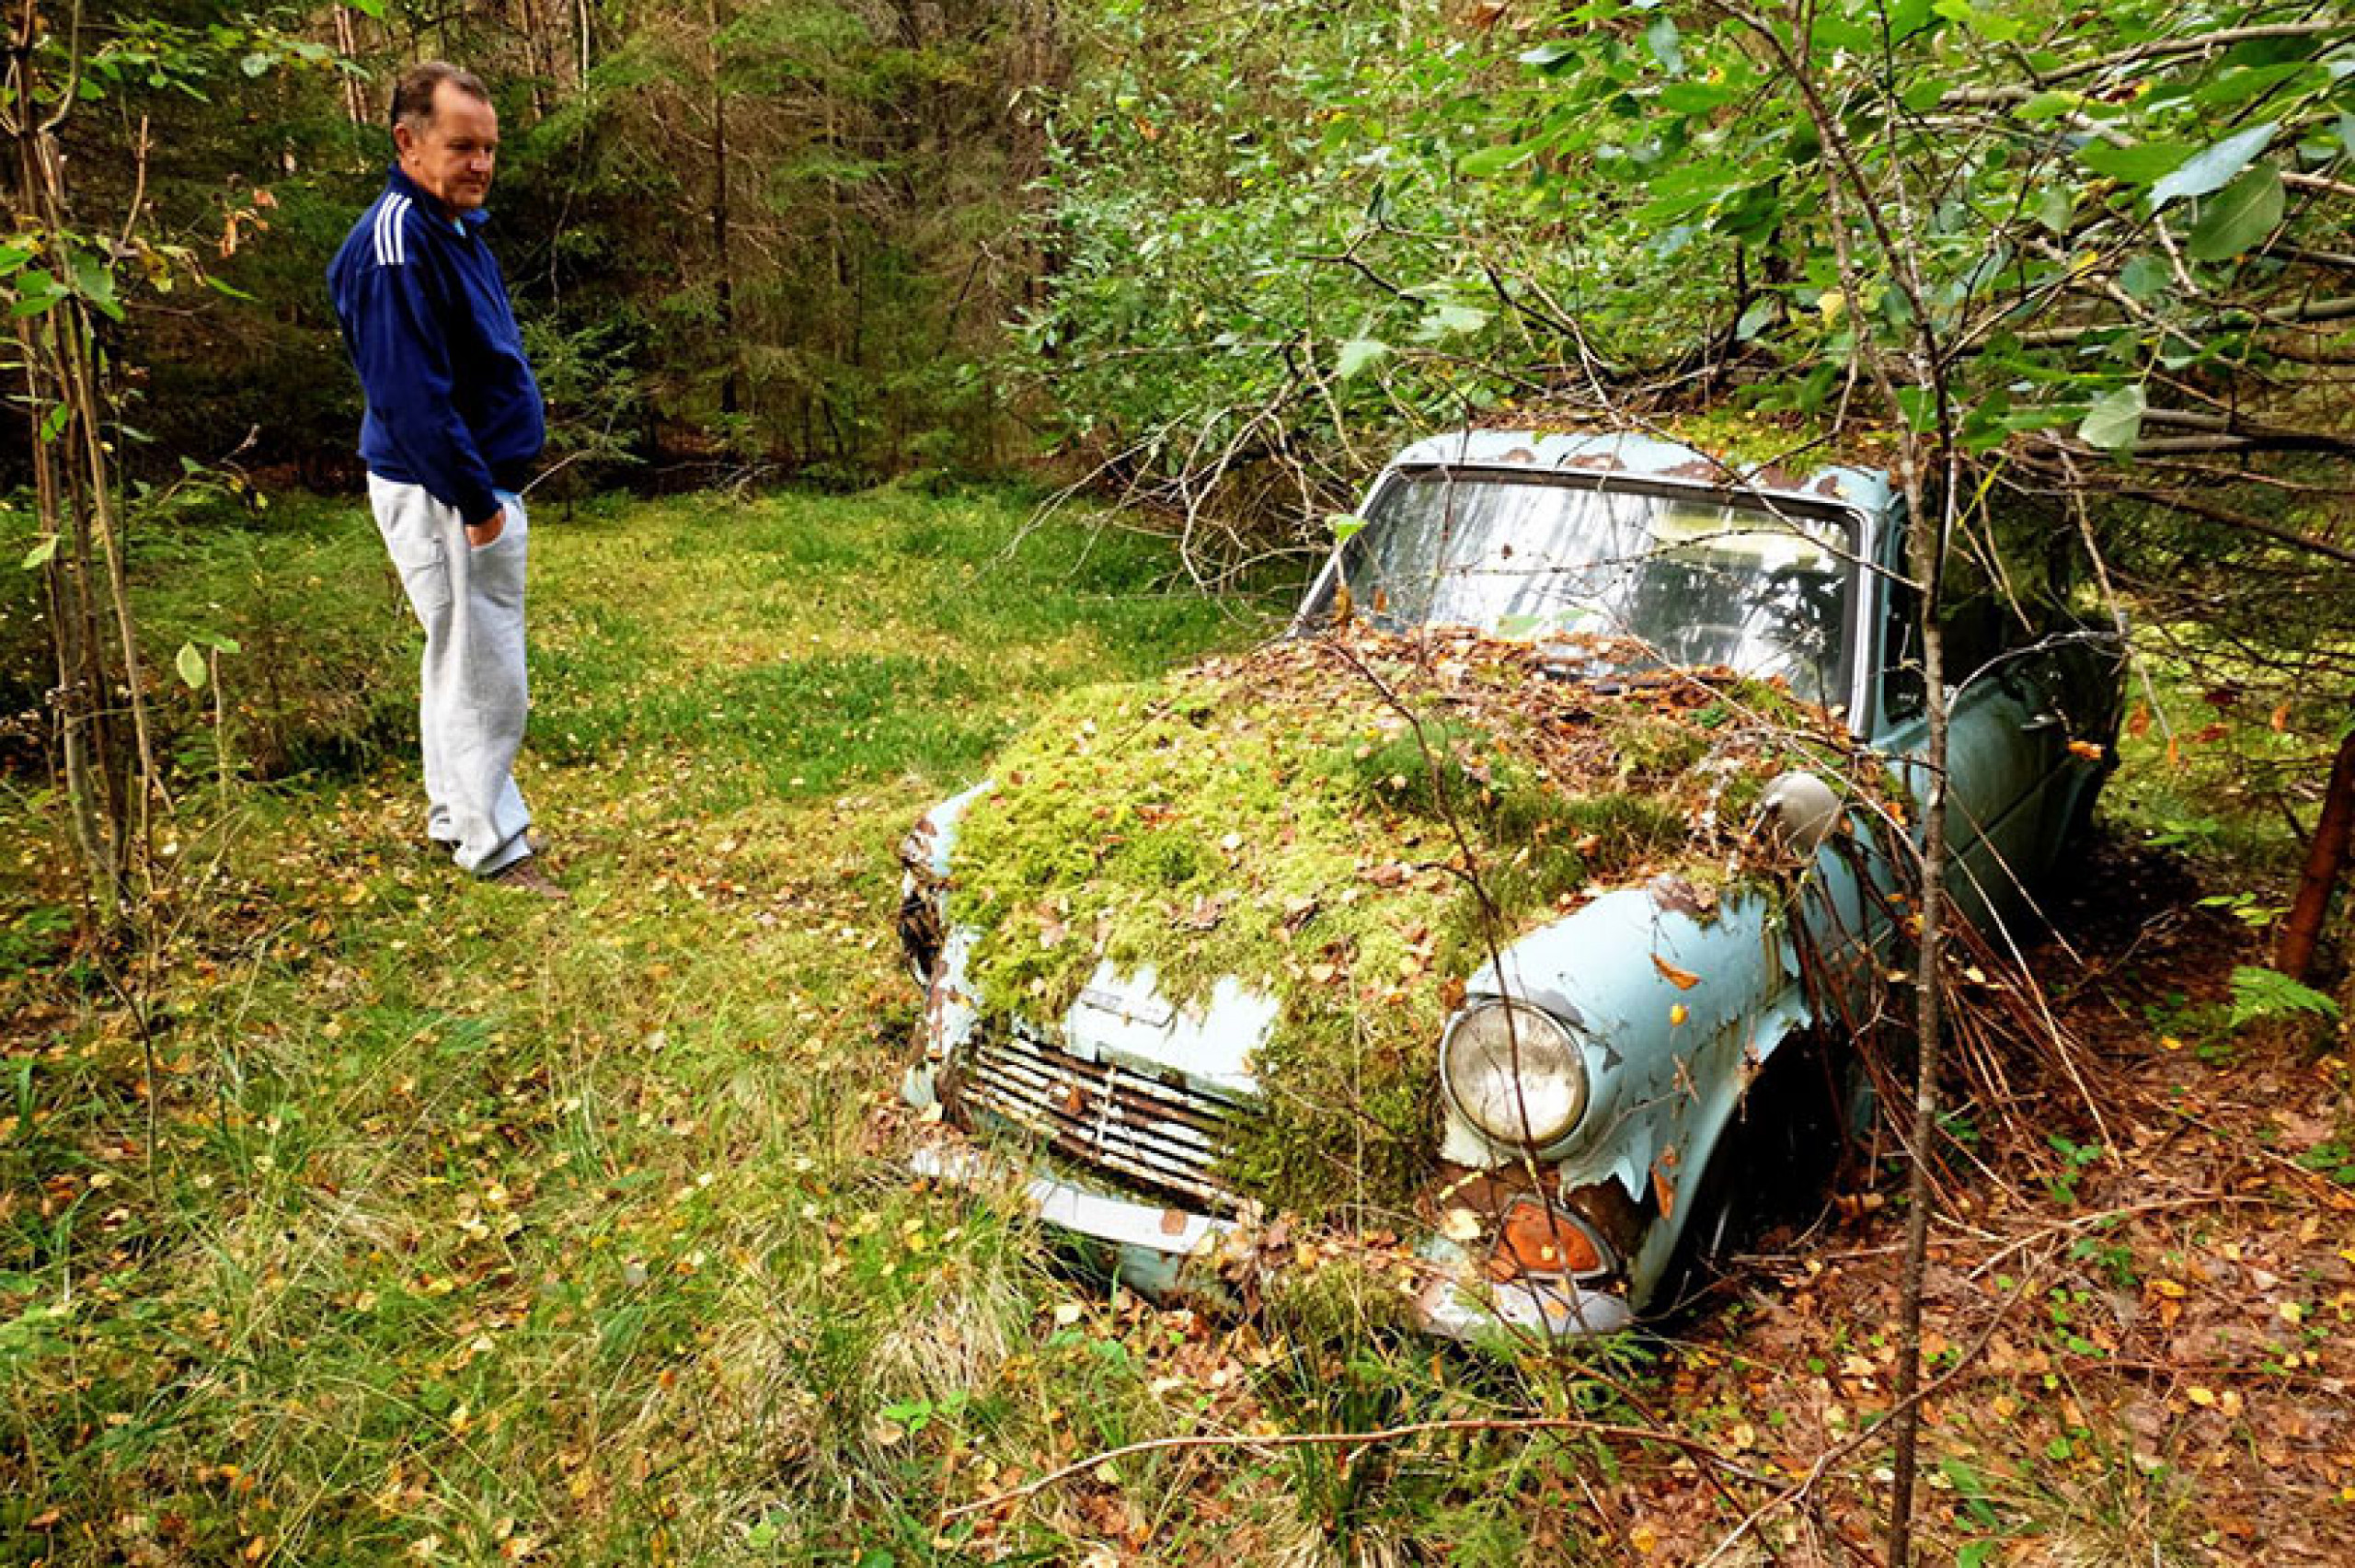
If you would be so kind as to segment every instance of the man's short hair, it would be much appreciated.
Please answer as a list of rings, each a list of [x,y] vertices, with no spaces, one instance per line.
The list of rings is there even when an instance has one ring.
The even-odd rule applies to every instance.
[[[434,100],[437,88],[443,81],[487,105],[490,100],[487,87],[477,74],[442,61],[430,61],[412,66],[400,76],[393,93],[390,117],[393,127],[408,126],[413,135],[420,135],[431,128],[434,117]]]

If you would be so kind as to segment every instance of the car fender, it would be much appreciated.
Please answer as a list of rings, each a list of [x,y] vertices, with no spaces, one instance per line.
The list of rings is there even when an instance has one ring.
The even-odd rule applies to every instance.
[[[1748,1076],[1793,1033],[1812,1020],[1773,897],[1746,891],[1705,912],[1694,909],[1689,889],[1671,884],[1615,891],[1511,944],[1467,981],[1468,998],[1507,998],[1542,1007],[1572,1026],[1586,1054],[1590,1089],[1588,1111],[1569,1135],[1537,1156],[1558,1170],[1565,1188],[1613,1180],[1639,1203],[1650,1197],[1670,1219],[1687,1173],[1698,1174]],[[1442,1159],[1464,1165],[1492,1168],[1519,1157],[1482,1137],[1449,1107]]]

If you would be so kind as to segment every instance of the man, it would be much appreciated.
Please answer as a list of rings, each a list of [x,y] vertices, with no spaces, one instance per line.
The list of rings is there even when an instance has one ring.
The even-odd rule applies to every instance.
[[[384,191],[350,231],[328,269],[333,303],[367,400],[361,439],[373,514],[425,635],[419,718],[430,835],[466,872],[549,898],[565,896],[534,862],[529,813],[511,775],[528,707],[523,624],[527,522],[518,493],[544,443],[544,410],[496,262],[479,235],[499,140],[497,114],[476,75],[436,61],[408,70],[394,90],[391,120],[397,156]]]

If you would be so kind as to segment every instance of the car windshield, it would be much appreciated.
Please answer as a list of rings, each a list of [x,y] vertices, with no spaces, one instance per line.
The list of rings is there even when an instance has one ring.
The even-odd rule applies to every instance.
[[[1662,665],[1725,665],[1749,674],[1784,677],[1802,698],[1831,704],[1839,702],[1852,536],[1844,514],[1816,509],[1580,483],[1566,478],[1431,471],[1403,474],[1381,489],[1360,532],[1344,548],[1339,570],[1355,611],[1387,630],[1456,624],[1507,639],[1545,641],[1582,635],[1631,639]],[[1334,592],[1329,573],[1308,614],[1329,613]]]

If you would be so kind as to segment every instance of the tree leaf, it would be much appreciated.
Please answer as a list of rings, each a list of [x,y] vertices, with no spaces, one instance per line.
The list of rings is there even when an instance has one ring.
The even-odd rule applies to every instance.
[[[2104,451],[2118,451],[2131,447],[2137,441],[2147,405],[2143,388],[2138,382],[2116,389],[2095,401],[2078,426],[2077,436],[2089,445]]]
[[[1672,17],[1663,12],[1647,28],[1646,40],[1655,58],[1665,71],[1673,77],[1684,74],[1684,63],[1678,29]]]
[[[2165,260],[2157,256],[2139,255],[2127,262],[2119,274],[2120,285],[2133,298],[2139,301],[2148,301],[2165,292],[2172,283],[2172,272]]]
[[[1655,952],[1651,956],[1657,974],[1681,990],[1689,990],[1700,983],[1701,976],[1673,964]]]
[[[1535,150],[1529,143],[1507,143],[1476,149],[1458,159],[1457,169],[1460,176],[1469,178],[1481,178],[1499,174],[1528,160]]]
[[[1936,420],[1936,402],[1930,389],[1918,386],[1899,387],[1895,394],[1901,416],[1910,429],[1917,432],[1924,432],[1935,429]]]
[[[1691,115],[1708,112],[1741,97],[1743,89],[1721,84],[1679,81],[1661,88],[1658,100],[1661,106],[1680,114]]]
[[[2154,213],[2177,198],[2204,196],[2220,189],[2232,181],[2269,145],[2279,129],[2278,122],[2268,122],[2239,132],[2204,148],[2153,185],[2150,210]]]
[[[2000,11],[1982,10],[1966,0],[1935,0],[1932,9],[1939,16],[1962,25],[1977,35],[1993,42],[2008,42],[2017,39],[2022,29],[2022,23]]]
[[[1337,357],[1336,371],[1338,378],[1347,381],[1392,353],[1391,346],[1379,340],[1365,338],[1353,338],[1341,344]]]
[[[2057,183],[2045,189],[2039,200],[2035,215],[2038,222],[2051,234],[2058,235],[2068,234],[2074,214],[2076,192],[2069,185]]]
[[[1735,338],[1737,342],[1747,342],[1753,339],[1775,320],[1780,309],[1778,299],[1771,295],[1754,301],[1745,309],[1736,324]]]
[[[2184,143],[2145,142],[2121,147],[2106,142],[2095,141],[2086,143],[2077,151],[2078,160],[2096,172],[2130,184],[2150,185],[2182,165],[2193,150]]]
[[[193,642],[185,642],[179,649],[175,661],[177,670],[183,681],[192,690],[201,690],[205,684],[207,674],[206,664],[202,654]]]
[[[2282,181],[2276,166],[2268,161],[2247,170],[2219,194],[2201,204],[2200,215],[2188,238],[2186,248],[2196,259],[2221,262],[2241,254],[2265,239],[2282,220],[2285,203]]]
[[[55,555],[62,542],[62,534],[47,534],[39,539],[22,559],[22,569],[32,570],[46,565]]]

